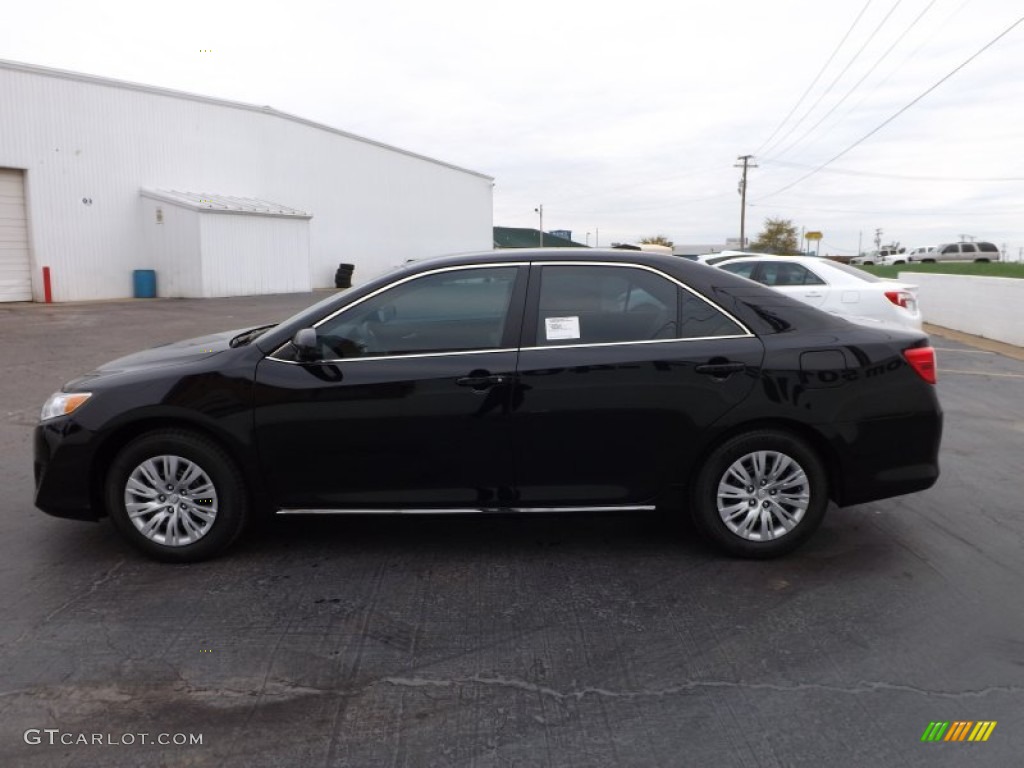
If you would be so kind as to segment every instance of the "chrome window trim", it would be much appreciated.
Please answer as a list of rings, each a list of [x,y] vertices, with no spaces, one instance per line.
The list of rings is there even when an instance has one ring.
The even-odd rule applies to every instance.
[[[475,355],[517,352],[517,348],[498,348],[494,349],[472,350],[464,350],[441,352],[414,353],[379,356],[370,356],[347,358],[317,360],[312,362],[305,362],[284,360],[268,356],[266,359],[289,365],[319,365],[364,362],[388,360],[404,360],[420,358],[428,358]]]
[[[267,359],[287,365],[320,365],[397,360],[490,354],[499,353],[535,351],[637,345],[645,345],[739,339],[754,338],[753,334],[744,335],[704,336],[691,338],[642,340],[617,342],[605,342],[511,348],[425,353],[412,353],[400,355],[376,356],[322,360],[311,362],[292,361],[269,357]]]
[[[551,350],[559,349],[658,344],[752,338],[757,337],[746,325],[727,310],[667,273],[647,265],[624,262],[574,261],[548,262],[500,262],[492,264],[463,265],[438,268],[404,278],[381,288],[337,310],[311,327],[316,328],[344,312],[386,291],[410,281],[435,274],[453,271],[507,267],[584,266],[613,267],[640,269],[653,273],[677,285],[695,298],[708,304],[734,322],[744,333],[719,336],[704,336],[685,338],[657,339],[520,347],[518,351]],[[274,356],[291,341],[276,348],[266,359],[290,365],[331,364],[455,356],[485,354],[517,351],[513,348],[467,350],[329,359],[307,362],[283,360]]]
[[[615,342],[599,342],[574,344],[521,347],[520,352],[531,351],[603,347],[633,345],[647,345],[673,343],[680,343],[721,340],[753,338],[753,334],[745,335],[706,336],[687,338],[657,339]]]
[[[482,513],[536,513],[634,511],[656,511],[656,505],[605,505],[599,506],[533,507],[457,507],[433,508],[278,508],[275,515],[395,515],[418,514],[448,515]]]

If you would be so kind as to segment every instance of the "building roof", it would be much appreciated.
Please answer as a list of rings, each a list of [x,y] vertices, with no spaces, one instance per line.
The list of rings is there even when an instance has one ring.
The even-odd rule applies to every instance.
[[[166,97],[205,103],[218,106],[261,113],[301,124],[422,160],[493,181],[494,177],[364,137],[266,106],[262,106],[205,96],[177,90],[36,65],[15,61],[0,59],[0,69],[4,69],[93,84],[160,95]]]
[[[494,226],[493,230],[494,248],[537,248],[540,242],[540,231],[532,228],[515,228]],[[543,247],[588,247],[583,244],[545,232],[543,239]]]
[[[312,219],[312,214],[277,203],[250,197],[240,197],[222,194],[150,189],[144,189],[139,191],[142,196],[199,211],[301,218]]]

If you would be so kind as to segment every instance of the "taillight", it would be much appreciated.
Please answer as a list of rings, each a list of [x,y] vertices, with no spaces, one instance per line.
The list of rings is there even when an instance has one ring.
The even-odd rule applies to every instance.
[[[937,381],[936,357],[935,351],[931,346],[925,347],[917,347],[904,350],[903,355],[912,368],[927,382],[934,385]]]
[[[894,304],[905,309],[910,309],[914,303],[914,295],[907,291],[886,291],[884,296]]]

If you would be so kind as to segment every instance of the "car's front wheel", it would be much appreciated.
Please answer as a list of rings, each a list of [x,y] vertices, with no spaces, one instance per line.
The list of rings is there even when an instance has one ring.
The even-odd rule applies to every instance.
[[[220,552],[235,540],[244,527],[246,516],[246,496],[243,481],[233,461],[221,447],[206,437],[183,430],[170,429],[149,432],[128,443],[118,454],[109,468],[105,488],[105,501],[113,523],[129,542],[148,555],[166,561],[189,562],[208,558]]]
[[[733,437],[715,449],[701,468],[692,489],[691,508],[695,522],[701,531],[726,551],[737,556],[757,558],[773,557],[789,552],[806,540],[821,523],[828,504],[827,478],[824,466],[816,453],[805,441],[790,433],[774,430],[758,430]]]

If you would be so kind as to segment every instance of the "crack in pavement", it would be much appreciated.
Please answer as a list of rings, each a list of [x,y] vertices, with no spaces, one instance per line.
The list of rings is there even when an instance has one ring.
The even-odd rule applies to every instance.
[[[75,594],[49,613],[41,620],[27,629],[9,645],[16,645],[21,643],[31,634],[47,624],[56,616],[72,605],[94,594],[98,589],[111,580],[126,563],[126,559],[122,558],[98,578],[85,590]]]
[[[380,682],[399,687],[417,688],[430,687],[453,687],[471,685],[482,685],[508,688],[544,695],[559,700],[581,700],[587,696],[614,698],[635,698],[660,697],[691,693],[700,689],[716,689],[761,690],[779,692],[821,691],[852,695],[888,691],[903,692],[932,697],[957,699],[964,698],[979,698],[998,693],[1013,694],[1024,693],[1024,686],[992,686],[977,690],[955,691],[931,690],[903,684],[874,681],[860,681],[857,685],[848,687],[815,683],[797,683],[789,685],[735,681],[687,681],[681,684],[658,689],[634,691],[619,691],[590,686],[569,691],[563,691],[517,679],[475,675],[471,677],[446,679],[384,677]]]

